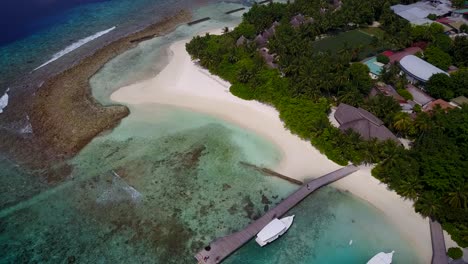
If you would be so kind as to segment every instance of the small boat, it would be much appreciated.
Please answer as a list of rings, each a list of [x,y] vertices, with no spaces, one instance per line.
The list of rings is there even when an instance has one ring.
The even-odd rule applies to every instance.
[[[276,218],[274,219],[269,223],[257,234],[256,241],[262,247],[271,242],[275,240],[280,236],[284,234],[290,227],[293,223],[294,215],[286,217],[285,217],[281,219]]]
[[[367,264],[391,264],[392,262],[393,255],[395,251],[391,251],[393,252],[387,253],[381,252],[377,254],[368,261]]]

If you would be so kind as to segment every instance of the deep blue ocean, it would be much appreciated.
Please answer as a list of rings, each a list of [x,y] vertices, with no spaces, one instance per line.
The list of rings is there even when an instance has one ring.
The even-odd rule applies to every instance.
[[[91,3],[109,1],[107,0],[69,0],[65,1],[51,0],[22,0],[16,1],[9,0],[0,2],[0,23],[1,27],[0,40],[0,46],[6,45],[10,43],[38,32],[51,26],[65,22],[70,14],[69,10],[76,6],[89,4]]]

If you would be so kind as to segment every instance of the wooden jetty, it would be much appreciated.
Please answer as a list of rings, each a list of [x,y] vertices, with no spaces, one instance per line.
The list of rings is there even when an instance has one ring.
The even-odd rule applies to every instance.
[[[243,8],[239,8],[235,9],[225,12],[225,14],[230,14],[240,11],[245,10],[245,7],[241,7]]]
[[[245,228],[242,230],[227,236],[219,238],[212,242],[212,243],[194,256],[201,264],[215,264],[220,262],[250,240],[268,224],[272,219],[280,217],[291,209],[310,194],[321,187],[340,179],[358,170],[358,166],[350,165],[327,174],[319,178],[313,180],[305,184],[275,207],[270,210],[260,218],[251,223]]]
[[[246,162],[240,161],[239,163],[244,166],[248,168],[251,168],[258,171],[263,174],[267,176],[274,176],[290,182],[291,183],[298,185],[302,185],[303,183],[302,181],[289,177],[274,171],[270,169],[257,166]]]
[[[203,18],[189,22],[186,24],[190,26],[192,25],[206,21],[211,19],[210,17],[207,17]]]
[[[446,253],[446,249],[444,236],[442,227],[441,226],[436,220],[432,219],[429,220],[430,224],[430,228],[432,245],[433,252],[432,259],[432,264],[448,264],[448,257]]]

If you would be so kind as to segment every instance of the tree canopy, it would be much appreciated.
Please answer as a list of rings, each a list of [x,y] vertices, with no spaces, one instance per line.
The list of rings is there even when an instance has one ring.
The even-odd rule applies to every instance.
[[[451,65],[452,61],[452,59],[450,55],[438,47],[434,45],[430,45],[425,51],[424,54],[427,59],[428,62],[443,70],[447,70],[450,65]]]

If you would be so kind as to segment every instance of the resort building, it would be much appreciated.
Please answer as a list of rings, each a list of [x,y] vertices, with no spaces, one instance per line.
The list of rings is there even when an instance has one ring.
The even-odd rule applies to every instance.
[[[237,47],[245,45],[247,42],[248,44],[248,39],[246,38],[242,35],[236,42],[236,45]]]
[[[369,94],[369,97],[373,97],[380,94],[385,96],[392,97],[395,101],[399,103],[400,106],[402,111],[408,113],[413,113],[413,109],[414,107],[417,103],[411,100],[407,100],[403,97],[395,90],[393,86],[380,82],[378,82],[371,90]]]
[[[275,56],[269,53],[269,50],[266,48],[262,48],[259,50],[260,54],[269,68],[274,68],[274,69],[278,68],[278,66],[275,62]]]
[[[433,111],[436,107],[440,107],[443,110],[447,111],[456,107],[445,101],[441,99],[437,99],[437,100],[431,102],[422,107],[424,112],[429,112]]]
[[[297,14],[299,15],[294,16],[290,21],[291,26],[295,28],[297,28],[304,24],[313,23],[314,23],[314,19],[312,18],[307,18],[303,15],[301,14]]]
[[[259,48],[266,47],[267,45],[267,40],[266,38],[261,35],[263,34],[258,34],[254,40],[254,41]]]
[[[380,94],[391,97],[396,101],[399,103],[406,103],[406,99],[401,96],[394,88],[393,86],[380,82],[378,82],[371,90],[369,96],[372,97],[377,95]]]
[[[406,90],[412,95],[413,99],[413,101],[421,106],[423,106],[435,100],[435,99],[420,89],[411,84],[409,84],[406,86]]]
[[[420,83],[425,84],[429,79],[432,75],[440,73],[449,74],[444,71],[429,63],[413,55],[407,55],[401,59],[399,63],[400,67],[404,73],[406,73],[408,80],[412,83]]]
[[[467,104],[468,106],[468,98],[467,98],[464,96],[458,96],[460,97],[453,98],[450,102],[450,104],[457,107],[461,107],[463,104]]]
[[[418,25],[429,24],[433,23],[433,21],[427,18],[430,14],[434,14],[438,17],[446,16],[450,14],[452,10],[451,1],[447,0],[438,0],[436,1],[421,1],[408,5],[404,5],[400,4],[392,6],[391,5],[391,9],[399,16],[407,20],[412,24]]]
[[[388,51],[383,52],[382,54],[388,57],[391,63],[399,62],[402,58],[408,55],[414,55],[419,52],[421,52],[422,54],[423,50],[419,47],[409,47],[401,51],[396,52]]]
[[[346,131],[350,129],[357,133],[361,135],[361,137],[367,140],[374,138],[384,141],[387,140],[392,140],[400,144],[402,143],[398,139],[388,128],[384,126],[382,121],[375,116],[369,112],[361,108],[356,108],[347,104],[341,103],[338,107],[334,115],[335,118],[339,124],[340,131]]]
[[[437,19],[436,22],[437,22],[444,25],[444,26],[449,28],[448,29],[449,34],[460,33],[460,29],[463,24],[467,24],[468,20],[467,22],[463,17],[442,17],[444,18]],[[447,30],[444,31],[447,32]]]
[[[465,9],[454,10],[452,13],[452,15],[453,17],[466,18],[468,19],[468,8],[463,8]]]

